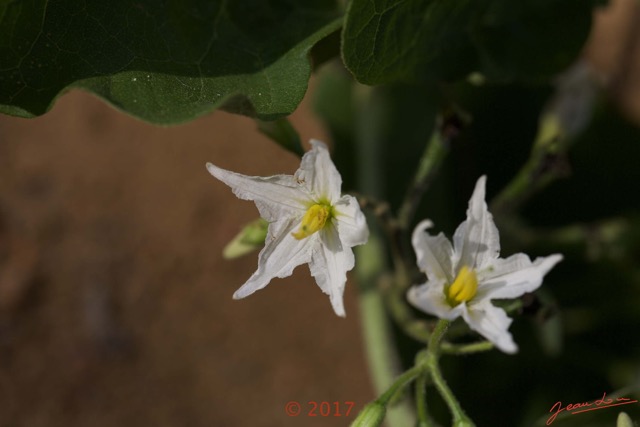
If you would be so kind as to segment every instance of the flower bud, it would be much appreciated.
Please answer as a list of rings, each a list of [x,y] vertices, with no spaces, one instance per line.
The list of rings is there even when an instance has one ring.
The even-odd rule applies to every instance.
[[[223,257],[227,259],[232,259],[240,257],[249,253],[263,246],[266,238],[268,226],[268,222],[263,219],[257,219],[248,224],[227,244],[223,250]]]
[[[386,407],[378,401],[373,401],[365,406],[351,425],[351,427],[376,427],[381,425],[385,417],[386,413]]]
[[[634,425],[630,417],[624,412],[620,412],[618,416],[617,421],[616,427],[634,427]]]

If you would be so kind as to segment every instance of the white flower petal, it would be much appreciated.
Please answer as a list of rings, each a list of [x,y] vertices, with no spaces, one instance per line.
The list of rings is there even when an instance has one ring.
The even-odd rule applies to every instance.
[[[511,354],[516,353],[518,349],[508,329],[513,320],[507,316],[503,309],[493,306],[487,299],[478,304],[467,306],[462,315],[467,324],[474,330],[494,344],[497,348],[506,353]]]
[[[258,268],[245,284],[238,289],[233,295],[233,299],[241,299],[265,287],[275,277],[283,278],[291,275],[295,267],[308,262],[311,258],[311,253],[314,245],[318,244],[318,236],[314,235],[300,240],[294,238],[291,233],[297,229],[300,223],[300,219],[284,219],[270,224],[264,247],[259,255]]]
[[[338,200],[333,206],[334,210],[334,215],[333,222],[343,243],[350,247],[363,244],[368,240],[369,232],[365,217],[360,208],[357,200],[353,196],[345,195]]]
[[[315,278],[318,285],[324,293],[329,295],[332,306],[335,312],[338,316],[345,317],[346,313],[344,308],[343,297],[347,277],[346,273],[354,267],[355,259],[352,249],[341,244],[337,231],[334,227],[328,227],[320,232],[321,244],[314,246],[309,266],[311,274]]]
[[[327,147],[321,141],[311,140],[312,149],[303,156],[300,167],[294,176],[251,177],[224,170],[208,163],[207,168],[211,174],[231,187],[239,199],[254,200],[261,214],[270,224],[265,245],[259,256],[258,269],[234,295],[237,300],[265,287],[273,278],[289,276],[295,267],[309,262],[311,271],[321,289],[329,295],[335,312],[341,316],[345,315],[343,297],[347,272],[354,267],[354,255],[350,247],[367,242],[368,234],[366,220],[355,198],[351,196],[340,197],[341,177],[331,159]],[[316,203],[330,204],[332,215],[330,222],[314,225],[308,223],[316,220],[311,207]],[[292,234],[302,226],[303,218],[309,234],[297,234],[302,239],[296,239]],[[323,225],[321,230],[313,232]]]
[[[417,256],[417,264],[421,271],[425,272],[430,280],[442,280],[448,283],[452,283],[455,279],[452,265],[453,249],[448,239],[441,233],[436,236],[430,235],[425,231],[434,225],[430,220],[424,220],[418,224],[414,230],[412,237],[412,243]]]
[[[255,201],[262,217],[271,223],[284,217],[297,216],[301,217],[306,210],[308,202],[311,198],[304,188],[298,184],[291,175],[278,175],[270,177],[252,177],[225,170],[207,162],[207,169],[212,175],[232,188],[235,195],[240,199]]]
[[[556,264],[562,260],[562,255],[556,254],[545,257],[539,257],[532,263],[528,256],[520,253],[512,256],[506,259],[498,259],[493,261],[490,265],[489,269],[480,272],[479,277],[480,284],[476,298],[481,299],[497,299],[502,298],[506,299],[519,297],[525,293],[534,291],[541,285],[544,277]]]
[[[307,187],[314,195],[318,199],[326,199],[333,204],[340,198],[342,179],[330,157],[329,152],[326,146],[323,142],[311,139],[312,149],[304,154],[302,158],[300,167],[295,174],[295,179]]]
[[[500,251],[499,234],[491,215],[488,210],[485,200],[485,190],[486,176],[483,176],[478,179],[472,196],[469,202],[469,206],[467,212],[467,219],[456,229],[453,239],[457,262],[455,267],[455,271],[459,271],[462,266],[468,266],[469,268],[480,269],[489,262],[497,258]]]
[[[438,317],[442,319],[452,320],[460,316],[463,312],[464,304],[461,304],[454,308],[449,305],[444,294],[445,280],[429,280],[424,284],[411,287],[407,293],[407,298],[410,303],[417,308],[427,313]]]

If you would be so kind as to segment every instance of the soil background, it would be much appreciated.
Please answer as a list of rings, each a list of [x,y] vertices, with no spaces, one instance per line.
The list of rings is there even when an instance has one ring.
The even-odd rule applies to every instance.
[[[29,120],[0,116],[0,427],[171,426],[311,426],[348,425],[360,408],[373,397],[362,347],[355,288],[351,282],[345,294],[347,319],[338,318],[304,266],[244,300],[234,301],[230,296],[255,271],[257,253],[230,262],[221,258],[222,247],[257,213],[253,203],[235,199],[229,188],[206,173],[205,161],[252,176],[294,172],[300,162],[258,133],[253,120],[218,112],[181,126],[162,128],[143,123],[116,111],[91,95],[74,91],[61,97],[49,114]],[[637,1],[620,0],[599,17],[586,54],[606,78],[615,80],[610,93],[631,118],[640,118],[640,66],[636,28],[640,27]],[[308,401],[354,401],[356,406],[350,418],[307,417]],[[326,134],[310,109],[309,95],[291,119],[305,141],[313,137],[327,140]],[[304,413],[297,417],[287,417],[284,408],[288,401],[300,401]]]

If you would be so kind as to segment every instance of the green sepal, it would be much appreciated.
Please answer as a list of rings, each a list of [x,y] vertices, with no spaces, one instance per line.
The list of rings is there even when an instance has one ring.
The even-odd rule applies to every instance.
[[[268,222],[261,218],[248,223],[223,249],[223,257],[226,259],[234,259],[245,255],[263,246],[267,235],[268,226]]]

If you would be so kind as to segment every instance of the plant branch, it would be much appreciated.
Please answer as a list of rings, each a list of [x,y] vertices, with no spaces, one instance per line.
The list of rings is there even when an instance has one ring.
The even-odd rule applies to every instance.
[[[568,175],[569,169],[566,154],[575,138],[589,123],[599,86],[595,74],[586,63],[578,63],[558,79],[555,93],[540,117],[538,131],[528,160],[507,186],[495,197],[491,204],[491,211],[496,215],[506,216],[516,211],[535,194],[557,179]]]
[[[589,223],[574,224],[553,228],[541,229],[527,226],[518,217],[506,219],[502,222],[503,229],[523,246],[536,247],[552,247],[556,250],[568,254],[574,253],[594,261],[605,258],[614,260],[631,259],[639,246],[638,242],[640,238],[640,218],[632,216],[630,217],[615,217]]]
[[[424,364],[430,375],[431,380],[449,408],[453,418],[453,425],[457,427],[471,427],[475,425],[466,415],[449,387],[443,377],[439,366],[440,344],[450,324],[449,320],[440,319],[431,336],[427,349],[422,358],[421,364]]]
[[[398,211],[398,223],[401,230],[406,231],[409,227],[424,193],[425,193],[432,181],[449,151],[449,147],[451,140],[459,134],[461,128],[468,120],[465,116],[456,112],[451,113],[439,116],[436,121],[435,128],[425,149],[420,159],[417,171],[400,207]]]
[[[415,385],[415,395],[418,419],[418,427],[436,427],[436,422],[431,417],[428,412],[426,389],[428,384],[429,376],[428,372],[423,372],[417,377]]]
[[[494,347],[492,343],[488,341],[482,341],[470,344],[458,345],[453,344],[444,342],[441,347],[442,352],[448,354],[457,355],[461,355],[474,353],[486,351],[493,349]]]

